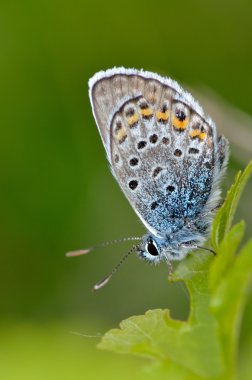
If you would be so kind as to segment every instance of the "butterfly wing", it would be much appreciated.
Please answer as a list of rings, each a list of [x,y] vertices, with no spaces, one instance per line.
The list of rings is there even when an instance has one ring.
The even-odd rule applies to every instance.
[[[164,78],[152,73],[132,69],[116,68],[95,75],[89,82],[91,104],[98,128],[114,175],[127,198],[138,215],[150,232],[160,237],[173,233],[189,221],[194,219],[205,209],[209,210],[217,205],[219,197],[218,179],[225,166],[227,154],[227,142],[224,137],[217,141],[215,125],[189,93],[185,92],[176,82],[168,78]]]

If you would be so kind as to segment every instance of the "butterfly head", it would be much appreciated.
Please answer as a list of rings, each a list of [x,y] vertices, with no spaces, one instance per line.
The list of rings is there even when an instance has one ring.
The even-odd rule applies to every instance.
[[[199,247],[203,243],[205,239],[204,235],[201,233],[189,230],[186,227],[172,234],[167,235],[163,237],[158,237],[150,233],[143,236],[142,241],[136,246],[136,250],[139,256],[146,261],[151,263],[158,264],[162,261],[168,262],[175,260],[180,260],[187,255],[188,252]]]
[[[166,258],[164,254],[163,244],[162,240],[156,237],[151,234],[148,234],[143,237],[142,241],[137,247],[137,252],[140,257],[145,260],[151,263],[157,264],[166,259]]]

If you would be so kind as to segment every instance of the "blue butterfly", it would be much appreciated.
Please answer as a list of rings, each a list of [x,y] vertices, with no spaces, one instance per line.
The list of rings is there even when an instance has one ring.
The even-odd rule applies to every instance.
[[[114,68],[96,73],[89,81],[89,94],[93,112],[106,152],[109,163],[113,174],[132,207],[148,231],[141,239],[140,243],[133,247],[140,256],[149,262],[158,263],[163,260],[167,262],[183,259],[189,252],[202,246],[209,234],[213,218],[220,201],[220,181],[226,169],[229,154],[228,141],[224,136],[217,137],[215,124],[188,92],[182,89],[177,82],[169,78],[165,78],[153,73],[134,69]],[[112,275],[110,274],[96,286],[97,289],[104,285]]]

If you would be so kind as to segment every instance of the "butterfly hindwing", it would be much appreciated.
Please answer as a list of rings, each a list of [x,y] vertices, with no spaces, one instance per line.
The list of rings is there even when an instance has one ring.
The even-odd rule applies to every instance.
[[[119,184],[130,203],[150,232],[157,236],[164,236],[175,232],[191,219],[195,219],[204,208],[215,207],[218,199],[212,196],[215,185],[216,170],[222,171],[221,165],[225,166],[227,151],[227,144],[224,138],[217,142],[215,125],[210,118],[206,116],[201,108],[193,99],[190,94],[184,92],[177,83],[169,79],[162,78],[154,74],[130,69],[113,69],[106,72],[99,73],[90,81],[90,96],[94,114],[113,172]],[[223,158],[219,168],[214,164],[218,158]],[[207,205],[211,202],[211,207]]]

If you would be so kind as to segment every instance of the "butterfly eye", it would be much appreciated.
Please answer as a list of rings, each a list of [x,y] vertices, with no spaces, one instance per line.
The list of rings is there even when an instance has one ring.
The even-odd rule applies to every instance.
[[[159,254],[158,249],[155,242],[151,239],[146,243],[146,250],[150,255],[154,256],[158,256]]]

